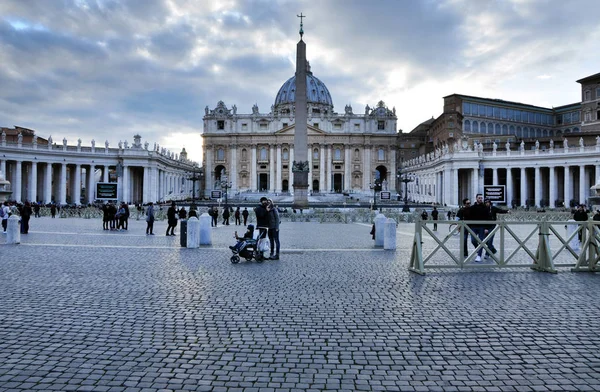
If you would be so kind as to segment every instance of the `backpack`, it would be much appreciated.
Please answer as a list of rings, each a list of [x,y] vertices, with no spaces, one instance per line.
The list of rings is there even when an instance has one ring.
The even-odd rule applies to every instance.
[[[0,218],[4,218],[5,216],[5,212],[4,207],[0,207]]]

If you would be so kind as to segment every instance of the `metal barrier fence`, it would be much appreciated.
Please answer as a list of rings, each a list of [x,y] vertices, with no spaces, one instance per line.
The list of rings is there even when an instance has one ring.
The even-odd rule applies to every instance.
[[[538,271],[557,273],[556,267],[571,267],[572,271],[600,272],[600,252],[598,248],[600,241],[600,222],[596,221],[577,222],[573,221],[509,221],[494,221],[489,231],[483,238],[478,237],[475,227],[489,225],[491,221],[437,221],[438,226],[442,231],[432,231],[432,221],[417,220],[415,224],[415,232],[410,261],[410,271],[424,275],[426,268],[511,268],[526,267]],[[480,262],[475,262],[478,252],[490,255]],[[472,253],[468,253],[470,246],[474,246]],[[498,250],[495,254],[493,246]]]

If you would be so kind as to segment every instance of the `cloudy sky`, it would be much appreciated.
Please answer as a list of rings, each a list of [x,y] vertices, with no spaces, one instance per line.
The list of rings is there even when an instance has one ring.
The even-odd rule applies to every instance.
[[[408,133],[424,120],[441,115],[444,95],[456,93],[508,100],[547,107],[560,106],[581,100],[577,79],[600,72],[598,49],[600,3],[596,0],[419,0],[325,0],[321,1],[247,0],[1,0],[0,9],[0,127],[20,126],[34,129],[40,137],[67,138],[72,145],[80,137],[85,145],[106,140],[114,147],[121,139],[131,141],[137,132],[151,145],[155,142],[177,153],[185,146],[191,159],[201,160],[204,106],[214,108],[219,100],[238,107],[238,113],[249,113],[256,102],[261,112],[269,112],[279,88],[295,71],[295,50],[298,37],[300,11],[306,16],[304,26],[307,55],[314,74],[327,85],[338,113],[349,103],[357,114],[382,99],[390,108],[396,107],[399,128]]]

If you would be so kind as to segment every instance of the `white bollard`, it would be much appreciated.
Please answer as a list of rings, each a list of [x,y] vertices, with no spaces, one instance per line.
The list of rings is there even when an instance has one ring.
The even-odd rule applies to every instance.
[[[200,230],[199,237],[200,235],[199,244],[202,245],[212,245],[212,230],[211,225],[212,217],[207,213],[203,213],[200,218]]]
[[[20,217],[16,216],[17,215],[13,215],[8,218],[7,225],[6,244],[20,244]]]
[[[375,246],[378,247],[383,247],[384,245],[385,224],[386,218],[384,214],[378,213],[374,220],[375,226]]]
[[[393,218],[389,218],[385,221],[384,240],[384,250],[396,250],[396,222]]]
[[[200,224],[199,220],[195,217],[190,217],[187,222],[187,239],[186,248],[198,248],[200,239]]]

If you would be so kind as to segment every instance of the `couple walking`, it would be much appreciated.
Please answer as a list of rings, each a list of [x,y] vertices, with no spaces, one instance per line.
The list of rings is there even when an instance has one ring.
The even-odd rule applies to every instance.
[[[257,227],[259,230],[259,238],[263,238],[266,231],[270,242],[270,260],[279,260],[280,247],[279,234],[279,230],[280,220],[278,211],[271,200],[265,197],[261,197],[259,206],[254,209],[257,221]]]

